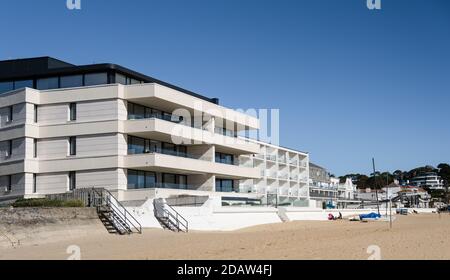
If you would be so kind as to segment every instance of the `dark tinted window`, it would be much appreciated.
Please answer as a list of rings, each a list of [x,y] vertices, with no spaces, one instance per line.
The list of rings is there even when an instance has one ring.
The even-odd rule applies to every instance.
[[[23,80],[21,81],[15,81],[14,86],[15,89],[29,88],[33,88],[33,80]]]
[[[96,73],[92,74],[86,74],[85,77],[85,86],[99,85],[103,85],[108,83],[107,73]]]
[[[6,92],[13,90],[14,88],[13,82],[0,82],[0,94]]]
[[[117,73],[116,76],[116,82],[117,84],[121,84],[125,85],[127,84],[127,80],[126,76]]]
[[[83,76],[81,75],[77,75],[73,76],[62,76],[60,79],[60,87],[63,88],[78,87],[82,87],[83,85]]]
[[[39,79],[37,81],[37,89],[42,90],[51,89],[55,89],[59,87],[59,78],[57,77],[53,77],[55,78],[51,78]]]

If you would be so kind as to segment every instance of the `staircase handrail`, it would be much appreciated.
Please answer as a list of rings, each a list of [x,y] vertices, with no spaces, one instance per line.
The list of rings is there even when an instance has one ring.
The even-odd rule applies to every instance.
[[[103,202],[113,210],[115,214],[116,214],[121,218],[124,220],[125,224],[130,225],[139,233],[142,234],[142,226],[132,214],[127,211],[125,207],[115,198],[109,190],[105,189],[101,189],[101,191],[99,194],[98,189],[92,188],[93,192],[100,197],[101,200],[103,204]],[[103,195],[106,194],[105,196]],[[95,205],[98,206],[100,205]]]
[[[164,203],[160,202],[155,199],[153,202],[154,206],[155,215],[158,219],[159,216],[158,210],[162,210],[163,211],[163,215],[167,215],[167,218],[169,218],[169,221],[175,224],[177,228],[177,230],[181,231],[188,232],[188,225],[189,225],[188,221],[171,206],[166,203]],[[174,218],[175,222],[170,220],[170,218]],[[181,225],[184,229],[184,230],[179,226]],[[167,206],[167,208],[165,207],[163,206]]]

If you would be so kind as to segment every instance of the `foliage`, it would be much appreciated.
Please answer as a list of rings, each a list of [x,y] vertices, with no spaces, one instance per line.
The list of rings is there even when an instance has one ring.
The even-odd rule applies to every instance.
[[[16,208],[21,208],[38,207],[36,208],[45,207],[68,208],[84,207],[84,205],[82,201],[78,200],[72,200],[66,201],[54,200],[44,199],[20,199],[15,202],[12,206]]]

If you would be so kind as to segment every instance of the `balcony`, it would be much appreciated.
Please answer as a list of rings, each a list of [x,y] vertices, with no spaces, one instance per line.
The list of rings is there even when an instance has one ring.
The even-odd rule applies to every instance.
[[[266,160],[270,161],[275,162],[277,161],[277,157],[274,155],[266,155]]]
[[[142,138],[160,140],[158,141],[173,142],[174,138],[185,143],[191,143],[213,145],[223,147],[225,151],[235,154],[254,154],[259,152],[259,147],[257,144],[249,142],[239,138],[234,138],[212,133],[203,129],[195,128],[178,123],[156,118],[148,119],[127,120],[120,124],[119,132]]]
[[[186,157],[182,157],[165,154],[151,153],[145,154],[129,155],[123,158],[123,162],[119,165],[124,168],[150,171],[171,172],[186,174],[215,174],[227,178],[239,180],[244,179],[256,179],[260,178],[258,169],[232,165],[223,164],[205,160],[193,159]]]
[[[162,183],[156,183],[150,184],[150,185],[143,188],[137,188],[133,185],[128,185],[128,190],[134,190],[153,189],[168,189],[187,190],[196,190],[200,187],[198,186],[190,185],[186,184],[182,184],[166,183],[160,182]]]

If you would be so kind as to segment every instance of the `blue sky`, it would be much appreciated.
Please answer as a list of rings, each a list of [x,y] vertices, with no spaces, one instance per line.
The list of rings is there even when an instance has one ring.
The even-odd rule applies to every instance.
[[[234,108],[280,108],[280,145],[310,152],[312,161],[324,166],[337,176],[352,172],[370,173],[372,156],[376,158],[379,170],[410,169],[417,166],[450,161],[450,0],[382,0],[382,11],[367,10],[365,0],[159,0],[82,0],[82,11],[71,11],[66,8],[66,0],[1,0],[0,19],[3,40],[0,46],[0,59],[6,59],[48,55],[77,64],[113,62],[208,96],[220,98],[221,104]]]

